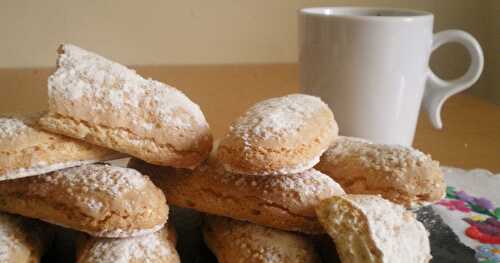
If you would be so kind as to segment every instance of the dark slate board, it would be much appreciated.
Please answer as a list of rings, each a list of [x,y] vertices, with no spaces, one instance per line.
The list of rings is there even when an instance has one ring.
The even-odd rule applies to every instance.
[[[420,209],[416,212],[418,220],[424,224],[425,228],[429,231],[430,235],[431,255],[432,253],[433,258],[431,262],[440,263],[465,263],[478,262],[475,258],[475,251],[461,243],[457,235],[452,230],[432,208],[431,205]]]

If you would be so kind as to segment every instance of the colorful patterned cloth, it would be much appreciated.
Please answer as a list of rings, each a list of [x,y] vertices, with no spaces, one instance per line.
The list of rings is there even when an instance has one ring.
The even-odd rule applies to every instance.
[[[444,221],[450,226],[464,244],[476,250],[476,257],[480,263],[485,263],[500,262],[500,175],[495,175],[485,170],[478,169],[469,171],[453,168],[443,168],[445,175],[445,180],[448,186],[447,189],[446,197],[433,206],[434,210],[443,217]]]

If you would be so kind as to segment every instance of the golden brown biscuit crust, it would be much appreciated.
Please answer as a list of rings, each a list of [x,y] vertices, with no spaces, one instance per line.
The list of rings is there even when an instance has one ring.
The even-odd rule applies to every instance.
[[[163,83],[149,79],[145,79],[126,67],[75,46],[66,44],[61,46],[56,72],[49,77],[48,85],[49,99],[49,113],[41,119],[40,123],[47,130],[83,140],[129,154],[154,164],[186,168],[192,168],[204,160],[211,150],[212,138],[208,124],[199,107],[180,91]]]
[[[443,175],[438,162],[434,161],[430,157],[415,149],[400,146],[377,144],[351,137],[339,137],[322,156],[320,161],[315,168],[330,176],[342,186],[348,194],[381,194],[384,198],[411,208],[438,201],[444,195],[445,187]]]
[[[0,116],[0,180],[7,180],[42,174],[61,169],[88,163],[104,161],[119,157],[119,154],[111,150],[93,145],[67,137],[46,132],[40,128],[37,122],[42,113],[20,116]]]
[[[162,227],[167,220],[168,208],[163,194],[147,177],[132,169],[102,165],[86,165],[53,172],[47,175],[10,180],[0,183],[0,210],[38,219],[87,233],[94,236],[105,237],[124,237],[137,236],[156,231]]]
[[[146,262],[157,263],[180,263],[180,259],[175,248],[175,231],[171,228],[163,228],[156,232],[138,237],[128,238],[114,239],[90,237],[85,238],[83,242],[81,242],[77,252],[77,263],[111,262],[117,262],[140,263]]]
[[[338,132],[338,126],[329,107],[318,98],[312,96],[300,94],[292,94],[287,96],[269,99],[259,102],[252,107],[233,123],[228,133],[221,142],[217,154],[219,159],[224,165],[225,169],[231,172],[240,174],[261,175],[300,173],[312,167],[318,162],[321,155],[336,137]]]
[[[234,220],[227,218],[212,216],[206,216],[203,231],[204,238],[207,245],[217,257],[219,263],[245,262],[252,263],[288,262],[293,263],[313,263],[321,261],[311,241],[304,236],[300,234],[274,229],[250,223]]]
[[[290,231],[297,231],[309,233],[320,233],[325,232],[317,221],[313,207],[321,200],[336,195],[344,193],[340,186],[327,176],[313,169],[308,170],[299,174],[268,176],[235,175],[225,171],[218,161],[210,159],[193,171],[149,165],[133,158],[129,166],[151,176],[154,183],[163,190],[170,204],[190,208],[208,213],[220,215]]]

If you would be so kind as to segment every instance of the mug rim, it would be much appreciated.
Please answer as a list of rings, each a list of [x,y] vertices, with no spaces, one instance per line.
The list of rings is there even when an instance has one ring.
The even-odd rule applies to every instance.
[[[349,6],[315,6],[311,7],[306,7],[299,10],[300,14],[305,15],[311,16],[328,17],[338,17],[355,19],[376,20],[406,20],[419,19],[433,17],[432,13],[427,11],[412,9],[403,8],[383,7],[371,7]],[[401,15],[386,16],[382,15],[368,15],[358,14],[355,12],[386,12],[401,13]]]

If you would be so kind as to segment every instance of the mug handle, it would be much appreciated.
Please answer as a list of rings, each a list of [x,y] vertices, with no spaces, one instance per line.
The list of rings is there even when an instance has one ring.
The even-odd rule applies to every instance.
[[[428,112],[430,121],[435,129],[442,129],[441,110],[444,101],[451,96],[468,88],[476,82],[481,74],[484,62],[483,52],[478,42],[473,36],[466,32],[459,30],[447,30],[435,34],[433,39],[432,52],[442,45],[449,42],[454,42],[462,44],[468,51],[471,60],[470,65],[466,73],[458,79],[447,81],[440,78],[429,68],[427,81],[423,99],[423,107]]]

